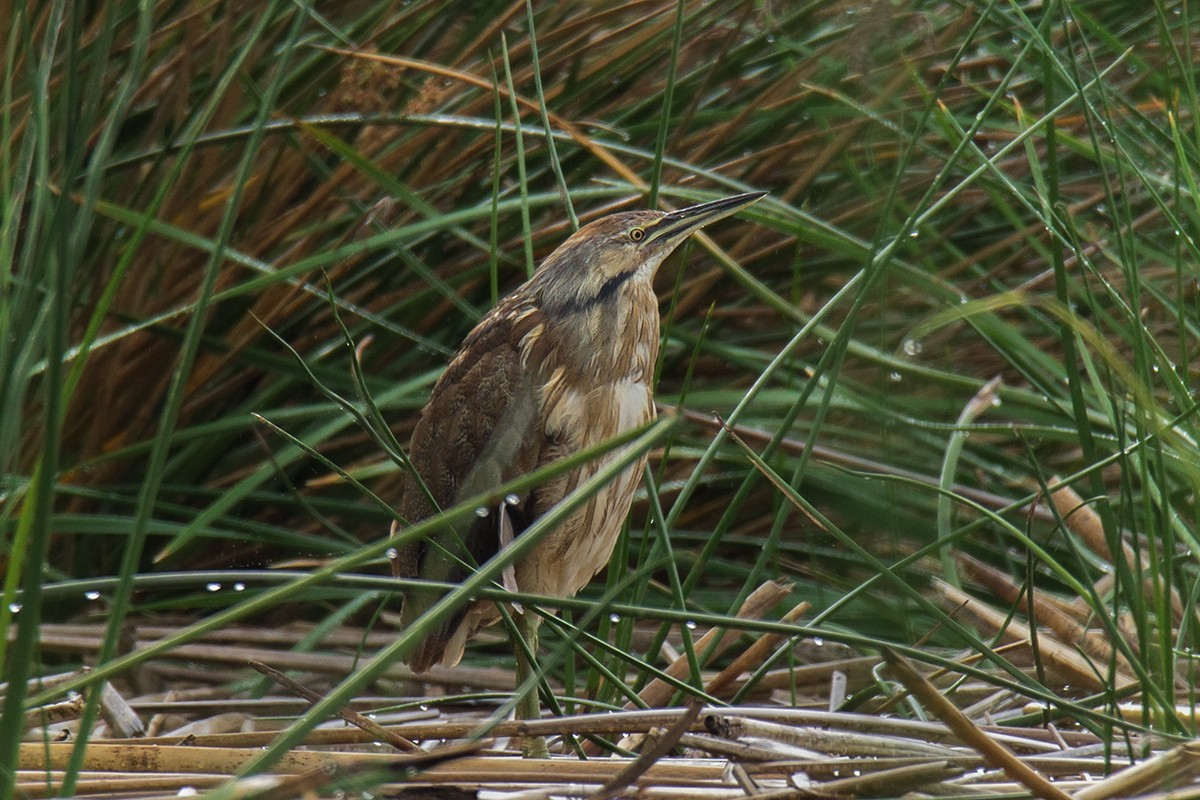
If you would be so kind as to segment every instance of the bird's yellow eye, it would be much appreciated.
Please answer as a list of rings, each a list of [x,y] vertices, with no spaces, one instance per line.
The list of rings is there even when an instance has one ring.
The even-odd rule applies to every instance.
[[[637,228],[635,227],[629,231],[629,238],[635,242],[640,242],[645,236],[645,231],[641,228]]]

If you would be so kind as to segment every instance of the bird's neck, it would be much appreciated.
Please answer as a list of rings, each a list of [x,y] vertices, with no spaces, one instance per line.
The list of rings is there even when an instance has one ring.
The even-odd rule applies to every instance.
[[[628,380],[649,383],[652,379],[659,348],[659,317],[657,299],[648,282],[638,280],[627,283],[611,298],[583,311],[555,319],[548,325],[554,346],[561,354],[560,365],[576,372],[575,378],[580,385],[602,386]]]

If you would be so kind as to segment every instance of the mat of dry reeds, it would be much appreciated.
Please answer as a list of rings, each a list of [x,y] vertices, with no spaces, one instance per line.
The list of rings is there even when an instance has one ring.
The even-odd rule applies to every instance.
[[[328,631],[315,649],[312,626],[228,627],[175,649],[101,685],[101,719],[78,765],[77,796],[158,798],[218,789],[222,797],[284,797],[360,789],[364,796],[517,798],[588,797],[784,798],[897,797],[1183,798],[1200,796],[1200,746],[1135,729],[1154,710],[1133,691],[1116,710],[1094,702],[1100,687],[1093,685],[1096,663],[1049,627],[1039,636],[1040,666],[1026,676],[1060,687],[1078,715],[1086,706],[1132,724],[1116,740],[1080,726],[971,653],[929,652],[945,666],[931,669],[890,648],[871,654],[789,633],[810,608],[804,601],[776,620],[769,613],[793,588],[770,582],[759,588],[730,627],[696,631],[695,650],[722,661],[723,669],[703,669],[694,697],[672,706],[673,687],[662,678],[649,681],[625,708],[596,708],[580,702],[571,713],[526,721],[495,714],[513,690],[513,673],[506,665],[438,668],[421,677],[393,664],[372,687],[377,693],[356,697],[250,779],[236,776],[261,762],[262,753],[332,686],[389,640],[388,633],[347,628]],[[53,796],[53,787],[71,758],[83,697],[34,709],[20,754],[18,789],[26,797]],[[86,658],[100,647],[103,624],[47,625],[45,647]],[[1006,628],[993,630],[1009,663],[1030,662],[1031,642],[1011,620]],[[662,644],[662,674],[686,681],[690,670],[678,630]],[[943,598],[985,629],[997,610],[946,587]],[[554,754],[547,760],[520,758],[520,741],[529,735],[546,737]],[[145,620],[130,631],[141,641],[177,634],[178,626]],[[794,658],[791,667],[767,668],[783,650]],[[67,674],[42,680],[41,690],[79,676]],[[638,642],[654,639],[652,626],[638,625]],[[745,634],[756,619],[777,630]],[[1103,632],[1081,629],[1101,649]]]

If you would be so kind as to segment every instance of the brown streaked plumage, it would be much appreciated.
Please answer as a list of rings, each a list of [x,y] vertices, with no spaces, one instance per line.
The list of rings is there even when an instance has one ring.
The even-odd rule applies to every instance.
[[[655,415],[651,382],[659,345],[659,314],[651,280],[662,261],[695,230],[755,202],[763,194],[753,192],[669,213],[646,211],[612,214],[583,227],[546,258],[528,282],[506,297],[471,331],[435,386],[413,434],[409,455],[437,507],[412,477],[406,478],[398,513],[412,524],[517,477],[650,421]],[[516,564],[509,578],[521,592],[571,597],[606,565],[641,476],[644,459],[623,472]],[[456,583],[466,576],[461,562],[481,564],[495,555],[506,532],[516,535],[605,465],[603,456],[528,492],[510,506],[498,505],[456,530],[446,530],[402,549],[397,558],[400,576]],[[455,664],[475,631],[500,619],[493,602],[481,600],[446,622],[416,648],[408,661],[420,673],[437,663]],[[402,625],[410,624],[438,599],[435,593],[408,592],[402,611]]]

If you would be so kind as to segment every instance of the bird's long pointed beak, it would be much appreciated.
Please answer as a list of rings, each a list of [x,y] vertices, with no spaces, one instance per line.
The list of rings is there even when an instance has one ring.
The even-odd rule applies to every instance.
[[[705,225],[733,214],[765,196],[767,192],[750,192],[699,204],[668,213],[647,228],[646,245],[653,242],[670,243],[677,243]]]

